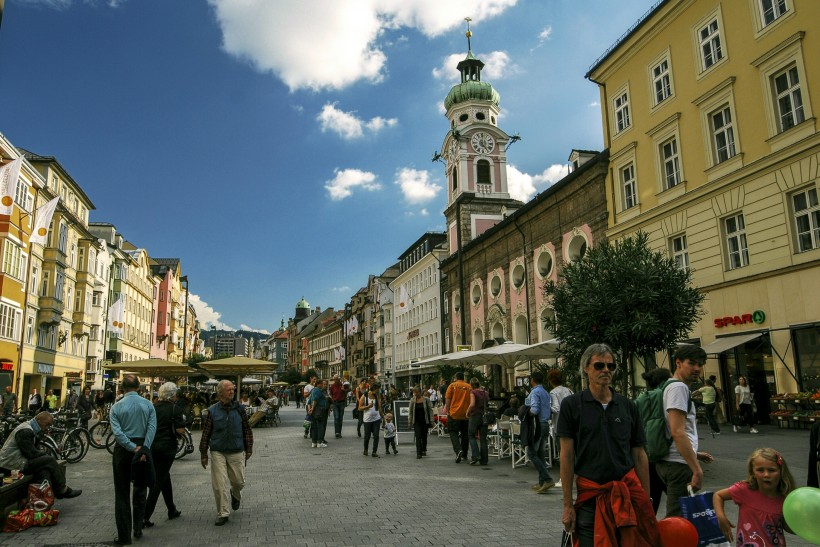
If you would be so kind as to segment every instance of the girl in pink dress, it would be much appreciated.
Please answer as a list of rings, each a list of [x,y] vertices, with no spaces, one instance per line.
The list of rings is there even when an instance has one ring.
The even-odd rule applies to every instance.
[[[747,479],[714,493],[713,501],[719,525],[727,539],[731,542],[733,538],[732,528],[736,528],[728,519],[724,510],[724,501],[731,499],[739,506],[736,547],[752,547],[785,546],[783,504],[786,497],[795,487],[795,481],[780,453],[771,448],[760,448],[752,453],[747,463],[748,475]]]

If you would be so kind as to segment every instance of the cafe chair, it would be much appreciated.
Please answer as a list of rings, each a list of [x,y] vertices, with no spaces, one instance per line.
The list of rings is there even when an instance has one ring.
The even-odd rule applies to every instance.
[[[512,469],[526,465],[528,461],[525,448],[522,446],[520,438],[520,422],[511,422],[511,453]]]

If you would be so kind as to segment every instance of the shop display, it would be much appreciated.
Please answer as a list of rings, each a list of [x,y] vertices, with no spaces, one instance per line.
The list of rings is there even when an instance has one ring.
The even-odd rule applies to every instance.
[[[783,393],[771,397],[771,405],[772,411],[770,415],[772,421],[776,423],[782,428],[790,428],[809,429],[816,421],[820,421],[820,388],[815,392]]]

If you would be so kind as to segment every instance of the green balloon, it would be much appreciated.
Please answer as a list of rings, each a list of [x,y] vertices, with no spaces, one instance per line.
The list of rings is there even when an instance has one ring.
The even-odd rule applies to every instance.
[[[797,535],[813,544],[820,545],[820,527],[818,523],[820,519],[820,488],[802,487],[791,492],[786,498],[783,505],[783,515],[790,529]]]

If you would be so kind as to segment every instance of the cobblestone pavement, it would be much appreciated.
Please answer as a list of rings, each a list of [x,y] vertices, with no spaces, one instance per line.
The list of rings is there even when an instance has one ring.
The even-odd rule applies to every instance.
[[[241,509],[232,513],[227,526],[214,527],[215,509],[209,473],[200,467],[198,451],[176,462],[172,470],[176,503],[183,517],[168,522],[161,497],[154,516],[155,527],[145,530],[143,539],[134,541],[134,545],[340,545],[435,545],[460,546],[560,545],[561,489],[540,496],[529,489],[538,477],[532,466],[512,469],[509,460],[491,459],[488,466],[456,465],[448,437],[430,437],[427,459],[416,460],[411,434],[399,434],[399,455],[384,456],[381,442],[381,459],[364,456],[348,406],[342,439],[333,439],[332,422],[328,428],[328,448],[314,450],[303,436],[303,411],[292,406],[281,409],[283,424],[278,427],[256,429],[254,455],[249,462]],[[110,544],[114,537],[112,470],[108,451],[92,449],[82,462],[68,466],[68,484],[85,490],[80,498],[58,501],[61,523],[51,528],[30,529],[16,535],[0,533],[0,544],[19,546]],[[760,427],[761,435],[733,434],[730,428],[716,438],[706,435],[701,442],[702,449],[712,452],[717,461],[705,469],[705,490],[716,490],[744,478],[745,461],[753,449],[764,445],[779,449],[790,466],[800,486],[806,483],[809,432]],[[789,546],[809,545],[793,535],[787,536]],[[737,515],[734,504],[726,504],[732,519]],[[553,477],[558,479],[558,468],[553,465]]]

